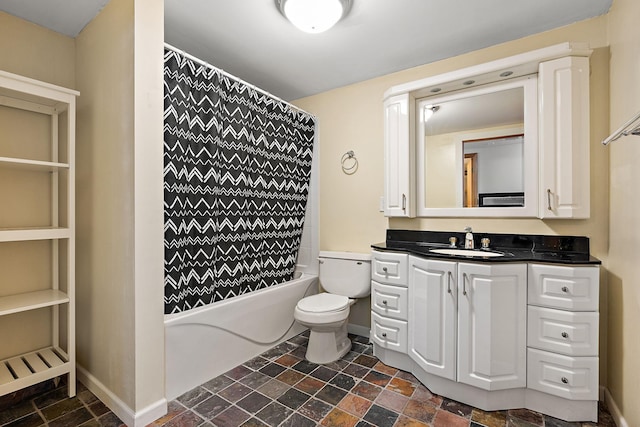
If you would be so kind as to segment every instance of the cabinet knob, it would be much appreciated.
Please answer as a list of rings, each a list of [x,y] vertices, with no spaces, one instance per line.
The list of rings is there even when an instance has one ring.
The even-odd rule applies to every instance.
[[[383,305],[387,305],[388,301],[387,303],[387,300],[383,300],[382,303]]]
[[[561,335],[563,338],[568,338],[568,336],[569,336],[567,332],[562,332]]]
[[[387,336],[388,335],[384,332],[381,334],[383,338],[386,338]]]
[[[388,269],[387,267],[383,267],[382,270],[383,272],[387,273]]]
[[[569,383],[569,381],[566,377],[562,377],[561,379],[562,383],[567,384]]]
[[[566,293],[570,292],[569,291],[568,287],[564,286],[561,288],[562,292]]]

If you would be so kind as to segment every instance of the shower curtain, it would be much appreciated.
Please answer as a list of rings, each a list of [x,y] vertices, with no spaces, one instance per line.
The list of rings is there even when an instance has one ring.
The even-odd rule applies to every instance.
[[[315,126],[315,118],[213,68],[199,63],[178,52],[165,48],[164,181],[165,236],[165,313],[176,313],[285,282],[292,279],[301,238],[309,187]]]

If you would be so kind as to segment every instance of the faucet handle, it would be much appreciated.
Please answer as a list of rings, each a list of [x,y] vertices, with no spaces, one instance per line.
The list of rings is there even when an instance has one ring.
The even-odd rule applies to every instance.
[[[453,236],[449,238],[449,247],[454,248],[456,247],[457,242],[457,238]]]
[[[484,249],[489,249],[490,239],[485,237],[481,239],[481,248]]]

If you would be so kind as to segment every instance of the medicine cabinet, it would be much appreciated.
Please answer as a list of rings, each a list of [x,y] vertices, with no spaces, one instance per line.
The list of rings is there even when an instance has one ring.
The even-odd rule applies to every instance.
[[[564,43],[393,87],[386,92],[384,104],[385,144],[384,162],[385,166],[384,211],[386,216],[413,217],[502,217],[589,218],[589,57],[592,51],[583,43]]]

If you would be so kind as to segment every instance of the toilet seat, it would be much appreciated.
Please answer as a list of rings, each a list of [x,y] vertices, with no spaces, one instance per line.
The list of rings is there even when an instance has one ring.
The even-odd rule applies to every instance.
[[[349,297],[327,293],[318,294],[303,298],[298,302],[297,307],[300,310],[309,313],[326,313],[342,311],[349,308]]]

